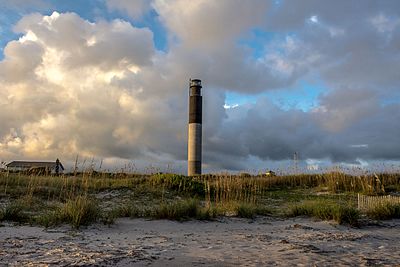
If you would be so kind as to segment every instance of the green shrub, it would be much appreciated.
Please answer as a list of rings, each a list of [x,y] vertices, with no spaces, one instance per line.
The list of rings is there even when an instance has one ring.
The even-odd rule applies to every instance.
[[[63,219],[61,215],[59,210],[55,210],[51,211],[46,212],[48,213],[38,215],[34,218],[34,222],[47,228],[53,226],[55,226],[62,223],[63,221]]]
[[[188,193],[189,194],[199,196],[205,196],[204,184],[200,181],[199,181],[192,177],[188,177],[183,175],[173,174],[154,174],[150,179],[150,183],[154,185],[162,185],[166,186],[166,188],[180,192]]]
[[[62,207],[60,211],[61,216],[62,220],[71,224],[74,228],[78,228],[82,225],[88,225],[96,221],[100,217],[100,213],[96,202],[86,196],[79,196],[75,198],[67,200],[67,201]]]
[[[249,204],[245,203],[242,203],[238,205],[236,209],[237,215],[238,217],[247,218],[254,218],[256,214],[256,209],[254,205]]]
[[[359,224],[359,222],[360,214],[358,210],[352,207],[346,206],[338,206],[338,208],[334,214],[334,215],[333,219],[340,224],[342,224],[346,223],[352,226],[358,226]]]
[[[205,208],[200,208],[197,210],[196,219],[201,220],[211,220],[217,217],[218,215],[218,209],[214,207],[207,207],[209,208],[203,207]]]
[[[46,227],[58,225],[64,223],[70,224],[73,227],[77,229],[83,225],[88,225],[96,221],[100,218],[100,214],[97,203],[93,200],[85,196],[77,196],[77,197],[69,199],[62,206],[55,209],[44,214],[40,215],[35,218],[35,222]]]
[[[0,214],[0,221],[4,220],[5,221],[12,221],[22,223],[29,221],[29,217],[25,211],[24,210],[26,209],[25,205],[21,202],[20,201],[16,201],[7,205]]]
[[[186,220],[192,218],[196,218],[198,212],[199,206],[199,204],[197,200],[193,199],[188,199],[190,200],[186,200],[167,204],[162,204],[157,208],[155,210],[153,217],[157,219],[166,219],[177,220],[181,221],[182,220]]]
[[[353,226],[358,226],[359,214],[358,210],[352,207],[348,206],[341,205],[334,203],[328,203],[324,201],[310,201],[294,206],[288,211],[287,215],[291,217],[299,216],[303,215],[317,218],[323,220],[335,220],[338,224],[343,224],[347,223]]]
[[[236,208],[236,213],[238,217],[245,218],[253,218],[257,215],[267,215],[271,214],[271,212],[268,208],[249,203],[239,203]]]
[[[142,210],[138,209],[131,205],[123,205],[106,212],[105,212],[101,215],[101,219],[100,219],[103,224],[108,225],[114,224],[116,218],[126,218],[130,217],[133,218],[142,217],[144,214],[144,210]]]
[[[115,209],[110,212],[111,213],[117,218],[129,217],[134,218],[142,217],[146,217],[151,215],[152,208],[150,207],[136,207],[132,205],[127,204],[119,207]]]
[[[129,205],[124,205],[115,209],[110,212],[111,213],[116,217],[118,218],[131,217],[136,217],[137,211],[133,209],[133,207]]]
[[[370,209],[366,211],[367,216],[373,219],[380,220],[384,220],[396,218],[400,218],[400,204],[394,204],[386,203],[388,204],[379,205],[375,207]]]

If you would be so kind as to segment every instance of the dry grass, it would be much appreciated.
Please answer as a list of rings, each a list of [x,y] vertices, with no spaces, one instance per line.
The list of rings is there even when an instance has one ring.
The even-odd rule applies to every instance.
[[[18,173],[0,173],[0,199],[11,203],[0,209],[0,220],[6,220],[37,223],[47,226],[68,223],[77,228],[84,225],[101,220],[105,223],[113,223],[116,217],[141,217],[164,218],[180,220],[190,218],[211,219],[221,215],[229,215],[250,218],[259,215],[286,213],[291,203],[307,200],[316,202],[310,206],[299,206],[288,213],[314,216],[325,219],[334,219],[341,222],[350,222],[356,216],[351,209],[343,208],[344,201],[353,201],[356,193],[375,195],[384,194],[389,191],[400,191],[400,173],[362,174],[355,176],[336,171],[322,174],[306,174],[266,177],[262,176],[220,174],[216,175],[207,175],[191,178],[183,175],[167,174],[142,175],[120,173],[116,174],[92,172],[88,173],[78,173],[74,176],[30,176]],[[107,201],[95,202],[94,197],[101,193],[107,194],[108,191],[119,192],[125,196],[111,196],[108,207]],[[328,210],[316,207],[328,199],[338,206],[329,206]],[[35,207],[35,210],[29,210],[24,206]],[[318,190],[327,194],[317,195]]]

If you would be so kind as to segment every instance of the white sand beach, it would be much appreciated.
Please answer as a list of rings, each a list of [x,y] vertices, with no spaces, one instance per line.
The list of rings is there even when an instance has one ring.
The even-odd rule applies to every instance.
[[[108,226],[98,224],[76,231],[67,226],[48,229],[37,227],[3,224],[0,228],[0,266],[7,266],[400,266],[400,220],[388,221],[379,226],[365,226],[361,228],[352,228],[306,218],[282,219],[263,217],[254,220],[231,218],[224,218],[211,222],[196,221],[178,222],[165,220],[119,219],[114,225]]]

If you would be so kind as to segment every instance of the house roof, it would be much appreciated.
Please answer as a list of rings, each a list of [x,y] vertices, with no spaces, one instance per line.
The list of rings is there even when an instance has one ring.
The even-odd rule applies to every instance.
[[[45,161],[13,161],[5,165],[8,167],[20,167],[27,168],[36,167],[40,167],[55,168],[56,164],[56,162],[52,162],[48,161],[44,162]],[[63,171],[65,169],[60,161],[60,166]]]

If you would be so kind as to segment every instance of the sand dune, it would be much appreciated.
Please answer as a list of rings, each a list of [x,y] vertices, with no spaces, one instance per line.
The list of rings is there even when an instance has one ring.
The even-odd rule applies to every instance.
[[[393,220],[378,226],[370,226],[359,229],[340,226],[327,222],[318,222],[305,218],[300,218],[281,220],[275,218],[263,217],[255,220],[224,218],[212,222],[192,221],[182,223],[164,220],[120,219],[113,226],[96,225],[74,232],[68,226],[49,229],[26,226],[3,225],[0,229],[0,266],[71,266],[233,266],[386,266],[400,266],[400,220]]]

